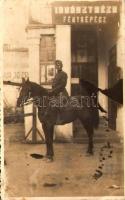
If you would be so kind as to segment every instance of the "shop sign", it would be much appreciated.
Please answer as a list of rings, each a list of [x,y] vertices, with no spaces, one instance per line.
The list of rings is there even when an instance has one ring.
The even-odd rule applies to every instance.
[[[29,72],[27,71],[17,71],[11,70],[13,71],[8,71],[4,72],[4,73],[3,77],[4,81],[9,81],[7,80],[12,81],[16,81],[14,82],[18,81],[22,81],[22,77],[27,78],[29,77]]]
[[[101,24],[114,23],[114,22],[119,20],[119,12],[120,6],[119,2],[111,1],[107,1],[85,2],[78,2],[73,1],[75,2],[54,2],[52,5],[52,14],[53,24]]]

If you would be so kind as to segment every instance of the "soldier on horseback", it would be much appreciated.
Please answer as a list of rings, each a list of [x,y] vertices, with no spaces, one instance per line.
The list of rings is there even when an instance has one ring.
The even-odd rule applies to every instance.
[[[55,63],[55,67],[57,71],[57,72],[54,79],[53,78],[52,86],[52,90],[50,91],[50,95],[56,96],[60,95],[63,96],[67,96],[68,98],[68,93],[65,87],[66,87],[68,75],[67,77],[67,74],[62,70],[63,66],[62,61],[60,60],[56,60]]]
[[[56,60],[55,63],[56,74],[52,82],[52,89],[48,91],[48,94],[50,98],[49,103],[46,109],[46,111],[44,115],[44,117],[48,117],[47,118],[51,116],[51,114],[53,114],[52,116],[57,116],[55,115],[60,114],[61,110],[62,110],[64,105],[69,97],[68,93],[65,87],[66,87],[68,75],[67,77],[67,74],[62,70],[63,66],[62,61],[60,60]]]

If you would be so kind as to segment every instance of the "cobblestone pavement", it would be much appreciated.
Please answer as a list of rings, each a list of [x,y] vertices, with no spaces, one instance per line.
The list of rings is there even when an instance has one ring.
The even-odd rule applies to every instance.
[[[65,143],[54,143],[55,155],[54,162],[50,163],[46,163],[43,159],[34,159],[29,155],[33,153],[45,154],[45,144],[26,144],[21,142],[21,140],[24,136],[24,130],[22,124],[10,125],[5,125],[5,163],[6,185],[6,195],[10,197],[25,197],[45,197],[70,196],[123,196],[123,143],[113,143],[113,151],[112,156],[103,162],[104,166],[101,170],[103,174],[97,180],[93,178],[93,176],[100,165],[99,156],[101,147],[105,145],[105,143],[101,143],[95,144],[94,155],[89,157],[86,156],[86,152],[87,144]]]

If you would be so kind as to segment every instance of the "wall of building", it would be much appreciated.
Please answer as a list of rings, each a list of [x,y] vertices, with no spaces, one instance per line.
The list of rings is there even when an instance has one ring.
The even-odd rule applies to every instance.
[[[3,71],[3,80],[6,81],[20,82],[22,81],[22,77],[28,77],[29,75],[28,54],[28,50],[24,48],[16,48],[10,45],[10,46],[5,45],[4,51],[3,62],[4,66]],[[16,103],[16,100],[18,96],[19,92],[18,90],[19,88],[15,86],[4,85],[4,92],[3,90],[4,100],[5,106],[11,107],[15,107]]]
[[[21,77],[26,75],[22,73],[29,73],[32,80],[39,82],[39,68],[38,70],[39,64],[39,41],[41,33],[45,34],[49,34],[51,31],[56,34],[56,30],[51,30],[54,28],[47,28],[49,29],[44,28],[41,31],[41,25],[48,24],[52,24],[51,8],[50,3],[54,1],[45,1],[37,0],[37,2],[37,4],[35,0],[25,4],[25,1],[19,4],[15,4],[12,7],[11,14],[9,10],[10,8],[7,4],[6,9],[7,15],[11,18],[10,22],[6,20],[6,34],[5,41],[9,42],[13,41],[16,45],[16,49],[6,50],[4,52],[4,79],[14,81],[21,81]],[[124,34],[120,29],[119,36],[113,35],[111,34],[115,31],[104,30],[98,29],[98,46],[99,56],[98,60],[99,66],[99,73],[98,80],[100,88],[107,88],[107,81],[108,51],[113,44],[117,42],[118,46],[118,52],[120,51],[124,38]],[[18,90],[14,87],[10,86],[4,86],[4,97],[8,100],[10,105],[15,106],[16,98],[18,94]],[[15,19],[19,15],[19,17],[24,16],[23,20],[19,26],[22,31],[23,29],[23,34],[19,36],[19,31],[17,31],[15,26],[14,32],[11,27],[16,23]],[[122,108],[119,108],[118,112],[117,123],[117,130],[121,130],[119,131],[122,132],[121,124],[122,114]],[[24,46],[29,48],[29,55],[27,51],[18,50],[18,46],[21,40],[25,42]],[[99,98],[102,105],[107,110],[107,98],[100,94]],[[120,67],[123,68],[123,55],[124,53],[122,49],[122,53],[118,53],[118,66],[122,66]],[[37,70],[37,74],[36,72],[34,77],[31,72],[31,68]],[[27,28],[26,24],[29,19],[29,25]],[[10,29],[11,31],[10,38],[8,33]],[[23,13],[19,8],[24,8]],[[28,66],[31,67],[29,72]],[[17,7],[18,7],[20,11],[19,13]],[[14,38],[16,34],[16,41]],[[122,15],[124,15],[123,12],[122,10]],[[66,65],[67,67],[67,63],[65,60]],[[27,30],[27,33],[24,31]],[[28,41],[27,37],[28,35]],[[68,86],[69,89],[69,83]],[[121,23],[120,26],[121,28]],[[69,62],[68,65],[69,67]]]
[[[117,61],[117,65],[120,66],[121,70],[120,78],[121,76],[121,78],[125,77],[124,74],[125,76],[125,48],[124,43],[125,45],[125,1],[123,0],[122,3],[120,15],[120,24],[118,32],[117,47],[117,56],[118,54]],[[119,106],[118,108],[117,119],[117,130],[119,131],[119,135],[123,138],[124,134],[124,108],[123,106]],[[123,104],[124,102],[124,86],[123,88]],[[123,83],[124,85],[124,82]]]
[[[108,75],[107,77],[108,71],[108,67],[107,54],[106,39],[104,31],[102,28],[97,28],[98,47],[98,87],[102,89],[107,88],[108,86]],[[101,93],[99,93],[99,101],[102,107],[106,110],[108,110],[108,100],[106,96]],[[104,113],[100,112],[100,116],[106,115]]]
[[[120,15],[120,24],[119,22],[116,26],[110,27],[105,28],[105,30],[101,30],[101,28],[98,32],[98,42],[99,48],[98,46],[99,52],[99,61],[98,59],[99,67],[99,87],[102,88],[107,88],[108,86],[108,74],[109,56],[109,52],[110,48],[114,46],[116,43],[117,51],[117,61],[116,65],[120,67],[121,69],[121,74],[117,76],[119,77],[117,78],[122,78],[123,76],[124,65],[125,59],[125,51],[123,46],[125,39],[125,20],[124,22],[125,16],[124,8],[122,5]],[[123,106],[119,105],[118,106],[116,124],[116,129],[121,137],[123,137]],[[99,99],[102,104],[103,101],[103,105],[108,111],[108,98],[106,97],[102,94],[100,94],[99,97]]]
[[[68,76],[67,85],[66,87],[69,94],[70,96],[71,92],[71,26],[69,25],[57,25],[56,28],[56,59],[58,59],[62,60],[63,64],[63,69],[67,74]],[[71,139],[73,135],[72,124],[72,123],[61,126],[56,126],[55,129],[55,133],[58,133],[55,135],[62,137],[62,138]]]
[[[109,56],[109,51],[117,42],[117,34],[118,30],[116,28],[119,28],[117,27],[113,30],[113,26],[110,30],[109,27],[110,26],[105,26],[105,27],[99,30],[98,31],[98,60],[99,72],[98,79],[99,83],[99,87],[103,89],[108,88],[108,74]],[[99,99],[102,103],[105,109],[108,110],[108,98],[102,94],[100,93],[99,95]]]

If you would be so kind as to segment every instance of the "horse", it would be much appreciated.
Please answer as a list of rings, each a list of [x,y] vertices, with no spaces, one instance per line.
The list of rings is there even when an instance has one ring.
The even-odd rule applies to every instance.
[[[19,96],[17,100],[17,107],[23,106],[31,100],[35,102],[38,109],[38,117],[42,125],[43,130],[45,137],[46,150],[46,154],[44,159],[48,162],[52,162],[53,160],[54,154],[53,143],[54,125],[61,125],[66,124],[72,122],[77,119],[79,119],[84,127],[87,133],[88,137],[88,145],[87,154],[89,155],[93,155],[93,141],[94,129],[97,129],[99,124],[99,114],[97,106],[92,106],[92,102],[88,106],[88,101],[84,101],[83,105],[79,104],[81,97],[86,97],[91,98],[88,93],[83,87],[82,90],[82,95],[81,95],[74,97],[69,97],[69,102],[72,103],[67,105],[69,106],[61,107],[59,104],[60,107],[53,106],[55,99],[58,99],[58,97],[54,97],[50,96],[49,90],[40,85],[34,82],[29,81],[29,79],[27,80],[23,80],[22,84],[21,85]],[[43,102],[40,104],[40,100],[44,100],[43,99],[45,100],[44,104],[46,104],[46,106],[42,104]],[[53,98],[53,101],[50,101],[51,99]],[[50,102],[53,104],[51,106]],[[84,96],[83,95],[84,92]]]

